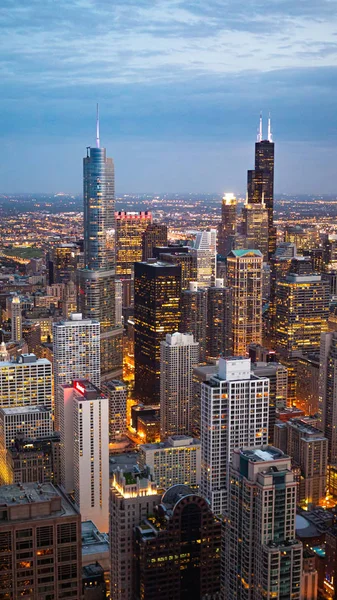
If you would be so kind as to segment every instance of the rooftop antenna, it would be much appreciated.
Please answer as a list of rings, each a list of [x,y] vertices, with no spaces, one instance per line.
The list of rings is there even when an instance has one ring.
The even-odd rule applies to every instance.
[[[273,141],[272,137],[271,124],[271,117],[269,112],[268,123],[268,141],[271,142]]]
[[[260,142],[261,142],[263,138],[262,121],[262,111],[260,114],[259,127],[259,131],[257,137],[257,141]]]
[[[97,102],[96,119],[96,148],[100,148],[100,140],[99,123],[99,106]]]

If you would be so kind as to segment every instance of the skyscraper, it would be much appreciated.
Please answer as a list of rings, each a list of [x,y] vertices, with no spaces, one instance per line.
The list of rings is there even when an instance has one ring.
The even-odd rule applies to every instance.
[[[159,403],[160,397],[160,343],[165,337],[166,333],[171,333],[179,330],[180,320],[181,266],[159,261],[150,261],[148,262],[135,263],[135,307],[134,311],[135,357],[135,391],[145,404]]]
[[[241,448],[234,451],[230,470],[228,515],[225,524],[225,540],[222,564],[222,596],[223,600],[272,598],[301,600],[302,545],[295,537],[296,497],[297,486],[291,468],[291,459],[281,451],[271,446],[260,448]]]
[[[217,229],[208,229],[197,233],[195,242],[191,252],[196,258],[197,268],[197,275],[196,280],[198,281],[199,287],[207,287],[214,285],[216,277],[216,267],[217,245]]]
[[[305,275],[289,272],[287,276],[276,284],[276,297],[275,346],[281,362],[288,368],[288,402],[292,404],[296,403],[296,386],[297,358],[302,354],[307,355],[320,349],[320,334],[327,330],[327,320],[329,312],[329,295],[328,282],[322,280],[322,276],[310,273]],[[299,258],[291,262],[306,265],[306,261]],[[294,263],[293,268],[297,268]]]
[[[217,360],[219,356],[226,357],[233,355],[233,335],[232,312],[232,290],[228,287],[224,287],[224,280],[217,278],[215,281],[215,285],[207,289],[207,311],[206,354],[208,360]]]
[[[70,385],[74,379],[86,379],[90,381],[99,388],[100,382],[100,325],[97,321],[89,319],[83,319],[81,314],[72,314],[70,320],[54,323],[53,330],[54,385],[55,395],[55,428],[59,431],[60,427],[59,417],[60,413],[60,385],[66,384]]]
[[[134,263],[142,261],[142,242],[143,234],[148,226],[152,224],[152,213],[147,211],[137,212],[132,212],[120,211],[115,213],[116,223],[116,274],[122,277],[129,277],[133,276],[134,268]]]
[[[268,443],[269,382],[268,378],[258,378],[251,370],[251,360],[233,357],[228,359],[220,358],[218,374],[211,376],[209,380],[201,384],[201,491],[203,495],[210,503],[212,510],[218,515],[222,515],[227,509],[229,478],[229,464],[232,457],[232,453],[235,448],[246,446],[262,446]]]
[[[258,137],[255,146],[255,169],[248,171],[247,199],[249,204],[265,204],[268,212],[268,231],[269,259],[275,251],[276,247],[276,232],[273,221],[274,189],[274,142],[272,141],[271,124],[270,117],[268,120],[268,134],[267,139],[263,139],[262,117],[261,115]]]
[[[337,465],[337,332],[321,334],[320,361],[319,384],[319,416],[320,428],[328,440],[328,460],[329,464]]]
[[[46,407],[52,410],[52,366],[50,361],[46,359],[37,359],[34,354],[25,354],[18,357],[15,362],[7,360],[4,354],[5,360],[0,361],[0,408],[8,408],[33,406]]]
[[[235,196],[231,193],[226,193],[222,200],[221,222],[218,227],[218,253],[222,256],[226,257],[233,248],[234,240],[237,228],[237,202]]]
[[[227,257],[227,283],[229,288],[232,288],[232,316],[233,338],[233,354],[236,356],[246,356],[248,345],[253,342],[260,344],[262,343],[262,274],[263,258],[261,252],[257,250],[245,249],[247,250],[232,250]]]
[[[115,294],[115,195],[114,168],[113,159],[106,157],[106,148],[100,148],[99,123],[97,118],[97,135],[95,148],[88,147],[86,156],[83,161],[84,229],[84,269],[78,270],[79,298],[79,310],[85,318],[95,319],[100,322],[101,330],[101,374],[102,380],[111,379],[122,374],[122,327],[116,323]]]
[[[95,524],[99,531],[108,532],[109,528],[109,402],[107,397],[95,386],[87,380],[79,379],[68,385],[60,386],[61,398],[61,476],[62,484],[67,493],[74,493],[74,499],[80,511],[82,521],[92,520]]]
[[[125,434],[127,429],[127,385],[122,381],[116,380],[112,380],[107,382],[103,382],[101,387],[102,391],[109,399],[109,436],[110,442],[115,440]]]
[[[160,346],[160,401],[161,435],[162,440],[173,435],[189,435],[191,428],[191,422],[190,424],[192,397],[193,393],[192,386],[192,379],[193,367],[197,365],[199,361],[199,343],[194,341],[192,334],[184,334],[176,332],[176,333],[166,335],[166,340],[161,342]]]
[[[259,204],[255,203],[249,204],[247,203],[243,208],[243,224],[244,230],[243,232],[246,238],[246,244],[247,248],[252,248],[260,250],[263,256],[265,262],[268,260],[269,245],[268,244],[269,227],[268,220],[268,211],[264,203]]]
[[[17,342],[21,341],[22,337],[22,315],[21,304],[19,296],[15,295],[12,299],[11,306],[11,331],[12,335],[11,338],[13,342]]]
[[[153,249],[158,246],[167,246],[167,226],[163,224],[153,223],[148,225],[142,236],[142,260],[145,261],[154,257]]]
[[[198,283],[194,281],[191,281],[188,289],[182,291],[181,298],[181,324],[180,331],[193,334],[194,340],[199,343],[199,362],[206,362],[206,346],[207,324],[207,289],[198,287]]]

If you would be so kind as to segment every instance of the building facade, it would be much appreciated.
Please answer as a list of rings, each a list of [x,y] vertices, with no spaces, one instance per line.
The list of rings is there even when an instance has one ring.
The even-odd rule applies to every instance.
[[[125,434],[127,430],[127,387],[124,382],[117,380],[112,380],[107,382],[103,382],[101,386],[102,391],[109,400],[109,436],[110,442],[115,440]]]
[[[207,317],[207,289],[198,287],[198,283],[193,281],[189,285],[189,289],[182,291],[181,298],[181,323],[180,330],[193,335],[195,341],[199,343],[199,362],[201,363],[206,362],[206,355]]]
[[[233,310],[232,299],[233,297],[231,287],[224,287],[224,279],[215,279],[215,285],[207,289],[207,320],[206,343],[206,355],[208,361],[218,360],[219,356],[226,357],[233,355],[233,320],[232,322]]]
[[[225,258],[233,248],[237,227],[237,201],[235,197],[232,193],[226,193],[222,199],[221,216],[221,222],[218,227],[218,253]]]

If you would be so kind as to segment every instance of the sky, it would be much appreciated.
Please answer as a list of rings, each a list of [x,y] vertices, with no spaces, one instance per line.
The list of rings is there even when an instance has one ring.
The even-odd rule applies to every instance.
[[[277,193],[337,193],[337,1],[331,0],[0,0],[1,147],[0,192],[81,192],[82,160],[88,145],[94,145],[96,101],[101,107],[101,141],[115,161],[117,194],[129,192],[245,192],[246,171],[254,166],[254,146],[260,111],[264,114],[265,129],[270,110],[276,147],[275,186]]]

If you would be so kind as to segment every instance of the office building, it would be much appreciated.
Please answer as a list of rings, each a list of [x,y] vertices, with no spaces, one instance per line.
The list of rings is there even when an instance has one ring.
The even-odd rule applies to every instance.
[[[162,252],[165,248],[155,248],[154,252],[157,254],[159,250],[159,260],[170,263],[176,264],[181,266],[181,287],[182,291],[190,289],[191,282],[195,282],[197,278],[197,264],[196,255],[190,252],[190,248],[184,247],[179,247],[178,249],[169,246],[167,249],[171,252]]]
[[[234,451],[230,471],[228,512],[225,525],[225,541],[222,568],[222,591],[224,600],[233,600],[237,598],[251,600],[259,598],[301,599],[302,545],[295,537],[296,497],[296,484],[291,468],[291,459],[281,451],[271,446],[260,448],[241,448]]]
[[[226,193],[222,200],[221,221],[218,227],[218,253],[225,258],[233,248],[237,226],[237,201],[235,197],[232,193]]]
[[[151,475],[158,487],[166,490],[174,485],[183,484],[195,488],[200,487],[201,469],[201,451],[200,440],[189,436],[181,435],[172,435],[166,441],[158,443],[140,445],[139,451],[138,463],[141,471],[148,467]]]
[[[154,257],[153,251],[155,247],[163,246],[167,246],[167,235],[168,231],[166,225],[157,223],[153,223],[148,225],[142,236],[142,261],[146,261]]]
[[[76,313],[71,315],[70,320],[54,323],[53,328],[53,349],[54,371],[55,409],[55,428],[59,430],[59,405],[60,399],[59,392],[61,384],[69,384],[76,379],[87,379],[95,385],[99,387],[100,383],[100,323],[95,320],[89,319],[84,319],[81,314]]]
[[[142,261],[142,243],[143,235],[148,226],[152,224],[152,213],[147,211],[135,212],[120,211],[115,213],[116,223],[116,274],[122,277],[129,277],[133,276],[134,268],[134,263]]]
[[[246,446],[262,446],[268,443],[269,385],[269,378],[258,378],[251,370],[251,360],[239,357],[234,357],[226,359],[219,358],[219,372],[201,385],[201,493],[210,503],[213,512],[217,515],[222,515],[227,507],[229,479],[229,466],[234,448]]]
[[[8,482],[13,484],[24,483],[47,483],[60,484],[59,463],[58,459],[60,438],[59,433],[53,433],[47,437],[31,439],[20,435],[16,437],[14,443],[7,451],[7,462],[6,466]]]
[[[287,404],[288,382],[288,372],[286,367],[280,363],[274,362],[256,362],[252,364],[252,370],[257,377],[269,378],[269,414],[268,418],[269,428],[269,434],[268,439],[270,443],[274,444],[273,438],[274,434],[274,428],[277,412],[284,409]]]
[[[328,440],[328,464],[337,465],[337,393],[336,389],[337,371],[337,333],[333,332],[327,333],[321,335],[320,361],[319,384],[319,426],[325,436]]]
[[[6,449],[13,445],[18,434],[28,438],[50,437],[53,430],[52,414],[51,409],[44,406],[24,406],[12,408],[0,408],[0,449]]]
[[[112,381],[102,383],[101,388],[102,391],[109,400],[109,437],[111,443],[125,434],[127,430],[127,387],[124,382],[117,380],[110,380]]]
[[[253,342],[260,344],[262,343],[262,272],[263,258],[260,250],[251,250],[234,250],[230,252],[227,258],[227,286],[232,289],[232,317],[233,339],[233,354],[236,356],[246,356],[248,345]]]
[[[11,308],[11,341],[16,342],[20,342],[22,338],[22,312],[20,298],[16,295],[12,297]]]
[[[317,415],[319,410],[319,377],[320,355],[318,351],[314,353],[311,353],[306,356],[300,356],[297,360],[297,381],[296,406],[303,409],[304,413],[307,415]]]
[[[275,332],[276,300],[276,284],[282,279],[284,279],[288,272],[292,261],[296,254],[296,246],[293,244],[283,242],[277,246],[275,253],[270,259],[270,293],[268,315],[268,332],[271,339],[274,340]]]
[[[30,483],[19,485],[0,486],[0,551],[1,559],[0,582],[0,596],[15,599],[23,597],[64,600],[82,600],[81,563],[81,530],[80,515],[74,506],[62,492],[49,483],[41,484]]]
[[[106,149],[100,147],[99,124],[97,118],[97,136],[95,148],[88,147],[86,156],[83,161],[84,231],[84,268],[78,271],[78,310],[87,319],[92,319],[100,322],[101,334],[100,342],[101,348],[101,381],[120,377],[122,373],[122,344],[123,330],[120,324],[116,322],[115,271],[115,188],[113,159],[106,157]]]
[[[207,287],[214,285],[216,277],[216,267],[217,245],[217,229],[208,229],[197,233],[193,248],[191,250],[191,254],[196,258],[197,274],[196,279],[198,282],[200,288]]]
[[[194,281],[189,283],[189,289],[181,291],[181,323],[180,330],[193,335],[195,341],[199,343],[199,362],[202,363],[206,362],[206,347],[207,325],[207,296],[208,290],[204,288],[199,288],[197,282]]]
[[[191,435],[197,438],[200,438],[201,432],[201,385],[204,381],[208,381],[213,375],[217,374],[218,370],[218,361],[215,361],[215,364],[199,365],[193,368],[192,379],[192,391],[191,420]]]
[[[301,587],[301,600],[317,600],[318,596],[318,578],[319,580],[318,571],[316,565],[316,553],[308,547],[303,548],[303,565]]]
[[[81,379],[74,381],[72,385],[60,385],[63,401],[61,405],[61,478],[62,484],[67,493],[73,492],[75,501],[80,511],[82,520],[92,520],[100,531],[107,532],[109,528],[109,402],[107,397],[95,386],[89,381]]]
[[[242,211],[243,217],[243,234],[246,239],[246,247],[260,250],[263,257],[264,261],[268,261],[268,250],[269,246],[268,241],[269,230],[268,221],[268,211],[264,203],[259,204],[255,203],[251,204],[246,203],[244,206]]]
[[[160,343],[165,339],[165,335],[179,330],[181,318],[180,307],[181,279],[181,266],[158,261],[152,262],[135,263],[135,296],[134,319],[135,353],[135,391],[144,404],[160,403]]]
[[[103,567],[97,562],[82,567],[82,584],[83,600],[106,600],[107,594],[107,588],[105,580],[105,576]]]
[[[268,259],[272,256],[276,248],[276,231],[273,220],[274,204],[274,142],[272,141],[271,124],[270,119],[268,119],[268,134],[267,139],[263,139],[262,118],[260,118],[260,124],[257,142],[255,145],[255,169],[248,171],[247,194],[247,198],[248,204],[265,204],[268,212],[268,234],[269,254]]]
[[[37,359],[34,354],[23,354],[15,360],[11,361],[5,360],[0,362],[0,408],[8,408],[33,406],[46,407],[52,410],[52,366],[49,360],[45,359]]]
[[[208,361],[218,360],[219,356],[226,357],[233,355],[233,334],[232,311],[232,289],[224,286],[224,280],[217,278],[215,281],[215,285],[207,289],[207,320],[206,343],[206,355]]]
[[[281,362],[288,367],[288,401],[291,405],[296,403],[297,385],[297,359],[302,355],[307,355],[319,350],[321,332],[327,331],[327,320],[329,312],[329,294],[327,282],[322,280],[321,275],[289,273],[285,278],[276,284],[276,299],[275,346]],[[305,261],[297,259],[292,261],[291,269],[300,270],[307,267]]]
[[[136,586],[136,580],[134,568],[134,528],[142,522],[148,516],[153,514],[154,508],[161,500],[161,495],[155,483],[142,474],[124,473],[118,470],[114,473],[110,495],[110,542],[111,564],[111,595],[114,600],[133,600]]]
[[[195,342],[192,334],[185,334],[176,332],[176,333],[166,335],[166,340],[161,342],[160,355],[160,407],[161,429],[161,439],[164,440],[168,437],[174,435],[189,435],[190,431],[190,415],[192,399],[192,379],[193,367],[197,365],[199,361],[199,343]]]
[[[292,457],[293,466],[300,468],[301,474],[298,491],[298,504],[309,510],[323,501],[326,495],[327,471],[328,447],[328,440],[324,436],[320,430],[313,426],[306,419],[292,419],[286,423],[277,423],[275,427],[275,445],[285,451]],[[280,431],[283,427],[284,433]]]
[[[135,597],[150,600],[179,600],[183,598],[204,599],[208,598],[214,600],[219,597],[220,585],[220,567],[221,523],[213,514],[207,502],[186,485],[175,485],[165,492],[159,506],[155,507],[154,515],[142,521],[135,529],[136,584]]]
[[[50,260],[48,265],[49,269],[49,285],[61,283],[65,283],[71,281],[75,281],[75,275],[78,262],[78,258],[80,253],[80,248],[77,244],[71,243],[67,243],[65,244],[61,244],[52,248],[50,255]]]

